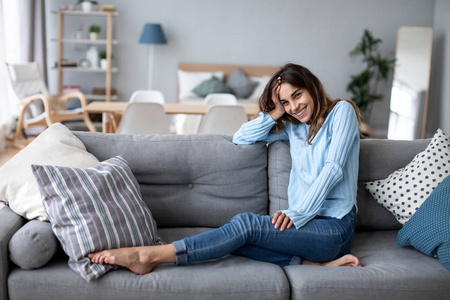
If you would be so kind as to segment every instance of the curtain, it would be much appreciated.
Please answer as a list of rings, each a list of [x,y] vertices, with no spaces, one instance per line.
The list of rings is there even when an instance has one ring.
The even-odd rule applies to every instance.
[[[3,151],[6,145],[5,134],[11,131],[11,126],[13,119],[13,110],[9,99],[8,88],[8,80],[6,72],[6,67],[4,63],[6,60],[6,45],[5,16],[5,12],[3,2],[3,0],[0,0],[0,152]]]
[[[47,82],[46,44],[45,25],[45,0],[22,0],[18,1],[4,0],[0,0],[0,151],[3,151],[6,143],[4,138],[7,133],[10,133],[14,125],[14,121],[18,113],[16,104],[18,100],[13,93],[9,83],[6,71],[5,62],[12,63],[20,63],[36,61],[39,63],[45,80]]]
[[[20,57],[23,62],[38,62],[45,81],[47,84],[47,73],[46,52],[45,41],[46,43],[45,24],[45,0],[21,0],[20,13],[21,26],[20,33],[20,51],[21,49]]]

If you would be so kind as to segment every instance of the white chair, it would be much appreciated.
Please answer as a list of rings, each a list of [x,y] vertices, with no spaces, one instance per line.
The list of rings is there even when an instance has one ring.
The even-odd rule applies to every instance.
[[[138,102],[153,102],[161,104],[165,104],[165,99],[163,93],[159,91],[155,90],[138,90],[134,92],[133,93],[129,101],[129,103]]]
[[[237,105],[237,99],[235,95],[227,93],[213,93],[207,95],[204,100],[204,104],[213,105]]]
[[[136,102],[128,104],[123,114],[116,133],[129,134],[170,134],[170,123],[162,105],[158,103],[145,102]]]
[[[210,134],[217,134],[232,135],[240,128],[243,123],[247,122],[247,116],[244,107],[236,105],[212,105],[201,121],[197,133]]]
[[[72,93],[56,97],[50,95],[42,76],[37,62],[18,64],[10,64],[6,63],[8,73],[12,87],[19,101],[21,107],[15,134],[6,138],[12,142],[22,134],[22,129],[37,125],[44,125],[49,126],[54,123],[72,120],[83,120],[90,131],[96,131],[96,130],[89,117],[88,113],[84,110],[87,104],[87,101],[83,93],[79,92]],[[67,110],[64,103],[71,98],[79,98],[82,107],[72,110]]]
[[[208,94],[205,98],[203,102],[203,104],[210,105],[237,105],[237,99],[234,94],[224,93],[211,93],[213,94]],[[195,129],[195,133],[199,133],[199,128],[203,118],[203,116],[198,116],[197,121]]]

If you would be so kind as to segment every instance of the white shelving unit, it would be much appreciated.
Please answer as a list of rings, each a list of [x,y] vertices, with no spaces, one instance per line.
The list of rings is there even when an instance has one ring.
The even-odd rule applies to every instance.
[[[86,97],[91,100],[103,100],[108,102],[117,98],[117,96],[111,94],[111,74],[118,72],[118,68],[111,68],[112,49],[112,45],[117,45],[118,41],[112,39],[112,23],[113,17],[118,16],[118,12],[94,12],[72,11],[53,11],[58,17],[58,38],[52,39],[58,43],[58,52],[57,65],[56,67],[58,75],[58,95],[62,95],[63,85],[63,76],[64,72],[105,73],[105,87],[106,95],[95,95],[87,94]],[[106,70],[98,68],[86,68],[66,66],[62,65],[64,47],[62,46],[65,44],[97,45],[105,45],[106,47],[108,66]],[[63,37],[63,32],[64,18],[67,17],[87,17],[85,16],[106,18],[107,27],[106,30],[106,39],[93,40],[87,39],[71,39]]]

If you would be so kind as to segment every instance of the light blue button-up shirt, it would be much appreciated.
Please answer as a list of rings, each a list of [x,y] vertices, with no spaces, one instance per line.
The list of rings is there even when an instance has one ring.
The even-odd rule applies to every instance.
[[[257,118],[244,124],[234,135],[233,140],[234,144],[252,144],[259,141],[270,143],[281,139],[290,141],[290,151],[292,162],[288,190],[288,199],[289,205],[288,210],[283,211],[293,222],[297,230],[317,215],[333,217],[340,219],[350,212],[356,201],[360,145],[358,123],[355,111],[352,105],[346,101],[340,101],[334,107],[312,141],[311,146],[307,142],[307,136],[310,126],[302,123],[298,125],[286,122],[280,133],[269,133],[275,123],[270,114],[261,112]]]

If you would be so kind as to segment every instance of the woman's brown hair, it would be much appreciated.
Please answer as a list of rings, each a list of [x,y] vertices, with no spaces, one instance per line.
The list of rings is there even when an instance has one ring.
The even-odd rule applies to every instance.
[[[302,66],[294,64],[287,64],[280,69],[277,73],[275,73],[266,86],[259,100],[259,109],[263,112],[269,112],[275,109],[275,105],[272,99],[272,90],[276,87],[278,78],[281,77],[281,83],[286,82],[298,88],[304,88],[308,91],[312,98],[314,103],[314,110],[309,122],[310,126],[307,138],[308,145],[310,144],[321,127],[330,112],[339,101],[346,101],[353,105],[358,121],[358,125],[360,122],[360,111],[352,101],[337,99],[334,100],[329,97],[325,91],[321,82],[315,75],[306,68]],[[295,124],[300,124],[299,120],[286,113],[278,120],[271,131],[279,132],[283,127],[283,121]]]

